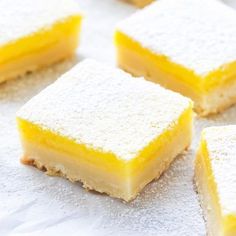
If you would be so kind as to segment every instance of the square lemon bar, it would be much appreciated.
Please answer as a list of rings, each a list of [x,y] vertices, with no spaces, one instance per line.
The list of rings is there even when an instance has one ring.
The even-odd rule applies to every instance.
[[[42,0],[38,1],[28,0],[0,0],[0,7],[1,10],[0,19],[0,83],[9,79],[22,75],[27,72],[35,70],[53,63],[72,55],[77,47],[81,24],[81,15],[77,12],[79,12],[77,4],[70,0]]]
[[[135,78],[119,69],[113,68],[88,59],[80,63],[50,86],[33,98],[20,109],[17,116],[18,125],[24,152],[22,162],[34,165],[52,175],[61,175],[72,181],[81,181],[86,188],[95,190],[128,201],[134,198],[144,186],[155,178],[159,177],[163,171],[167,168],[176,156],[189,146],[191,140],[192,120],[192,102],[183,96],[167,90],[142,78]]]
[[[216,236],[232,236],[236,235],[236,126],[231,125],[229,126],[213,127],[207,128],[203,131],[200,146],[197,155],[195,165],[195,179],[197,188],[200,195],[200,198],[206,220],[209,235]]]
[[[194,102],[195,110],[202,115],[206,115],[219,112],[228,107],[236,102],[236,11],[220,1],[214,0],[159,0],[144,9],[139,11],[121,22],[117,26],[115,34],[115,43],[117,50],[117,60],[120,67],[136,76],[143,76],[166,87],[191,98]]]

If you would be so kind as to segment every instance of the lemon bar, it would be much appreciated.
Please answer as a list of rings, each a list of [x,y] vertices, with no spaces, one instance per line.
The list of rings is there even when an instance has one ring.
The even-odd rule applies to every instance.
[[[77,4],[70,0],[42,0],[38,1],[26,0],[0,0],[0,7],[1,10],[0,19],[0,83],[9,79],[22,75],[27,72],[46,66],[70,56],[74,53],[78,43],[78,39],[80,31],[82,18],[79,12]]]
[[[167,90],[151,82],[146,81],[142,78],[135,78],[119,69],[113,68],[89,59],[80,63],[23,106],[18,113],[17,117],[24,153],[22,160],[23,163],[34,165],[40,169],[45,169],[49,174],[65,176],[72,181],[81,181],[86,188],[106,193],[112,196],[128,201],[134,198],[144,186],[155,178],[159,177],[177,155],[189,146],[191,138],[192,120],[192,102],[183,96]]]
[[[155,0],[125,0],[128,2],[135,5],[136,6],[140,8],[141,8],[153,2]]]
[[[236,170],[236,126],[231,125],[229,126],[213,127],[207,128],[203,131],[200,146],[197,155],[195,165],[195,176],[196,184],[207,223],[208,233],[213,236],[231,236],[236,235]]]
[[[115,35],[115,43],[117,50],[117,60],[120,67],[136,76],[143,76],[152,81],[156,82],[169,89],[173,90],[191,98],[194,102],[195,110],[201,115],[206,115],[219,112],[228,107],[236,102],[236,29],[235,25],[236,19],[236,11],[220,1],[214,0],[159,0],[144,9],[137,12],[128,18],[117,24]]]

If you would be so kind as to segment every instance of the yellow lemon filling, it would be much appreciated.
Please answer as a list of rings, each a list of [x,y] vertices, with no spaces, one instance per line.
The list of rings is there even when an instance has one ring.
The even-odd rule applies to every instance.
[[[120,67],[136,76],[142,76],[167,88],[173,90],[191,98],[194,102],[195,110],[202,115],[206,115],[219,112],[233,104],[236,103],[236,79],[236,59],[235,54],[236,48],[233,40],[236,36],[236,31],[232,22],[236,20],[236,16],[234,10],[221,2],[213,0],[206,1],[202,0],[167,0],[165,1],[157,1],[118,23],[114,37],[114,41],[117,51],[117,62]],[[223,19],[216,29],[215,25],[223,18]]]
[[[221,67],[217,70],[213,71],[206,75],[202,76],[198,75],[191,70],[171,61],[164,55],[158,55],[140,45],[140,43],[132,39],[121,32],[116,31],[114,38],[117,51],[117,62],[120,67],[136,76],[143,76],[152,81],[160,84],[165,87],[189,97],[196,103],[196,110],[200,112],[201,108],[202,98],[215,90],[227,87],[235,83],[236,71],[236,62],[230,63]]]
[[[221,196],[222,192],[219,189],[219,184],[217,181],[216,171],[213,171],[212,160],[209,149],[207,140],[205,137],[203,132],[201,143],[198,152],[195,163],[195,179],[198,191],[200,195],[201,203],[207,223],[207,226],[209,235],[220,236],[232,236],[236,234],[236,214],[233,212],[229,212],[225,213],[223,209],[224,209],[224,201]],[[227,185],[227,182],[223,183],[228,187],[228,192],[232,187]],[[218,155],[218,156],[219,160],[225,157]],[[227,170],[220,170],[225,172],[227,175]]]
[[[171,83],[168,82],[169,77],[173,77],[173,80],[177,80],[184,84],[195,92],[198,93],[204,94],[217,87],[231,82],[235,80],[236,72],[236,62],[230,63],[204,76],[199,76],[189,69],[177,64],[172,62],[164,55],[160,55],[156,54],[149,50],[143,47],[139,43],[125,35],[124,33],[117,31],[115,34],[115,44],[117,48],[117,60],[119,65],[123,68],[130,71],[134,74],[138,76],[145,75],[149,79],[159,83],[159,79],[166,87],[171,87]],[[162,78],[164,73],[166,74],[166,78]],[[178,90],[178,88],[172,88],[172,90]],[[158,69],[160,71],[158,74]],[[140,65],[143,64],[143,67]]]
[[[106,172],[111,183],[113,179],[115,185],[116,183],[120,191],[123,191],[125,201],[134,198],[140,190],[144,186],[154,178],[160,175],[163,171],[171,162],[176,155],[180,150],[180,146],[184,143],[186,149],[190,143],[192,124],[192,108],[191,106],[183,112],[172,128],[167,130],[154,140],[146,147],[140,151],[139,155],[132,159],[127,161],[119,158],[113,153],[109,153],[86,146],[86,145],[77,143],[68,137],[64,137],[56,133],[27,121],[20,118],[17,119],[21,138],[23,144],[30,144],[34,146],[41,147],[47,150],[53,150],[66,156],[74,166],[79,165],[85,165],[90,166],[91,172],[99,174],[99,173]],[[26,149],[22,161],[27,163],[28,162],[35,157],[28,154]],[[61,159],[59,163],[64,164],[65,160]],[[82,178],[75,177],[75,180],[84,179]],[[126,183],[126,189],[122,189],[124,184]],[[103,187],[99,185],[98,189],[102,189]]]
[[[131,3],[132,4],[133,4],[138,7],[141,8],[153,2],[155,0],[126,0],[126,1]]]
[[[0,47],[0,83],[10,78],[20,75],[24,74],[25,72],[37,69],[63,59],[72,55],[77,47],[81,27],[81,23],[82,17],[79,15],[73,15],[55,23],[51,26],[40,30],[30,35],[28,35],[15,41],[9,43]]]
[[[108,67],[92,60],[86,60],[80,63],[47,88],[32,99],[22,107],[18,113],[17,118],[24,153],[22,159],[23,163],[34,165],[40,169],[46,169],[48,174],[64,176],[73,181],[81,181],[86,188],[93,189],[127,201],[135,198],[141,189],[152,180],[159,177],[169,166],[176,156],[189,146],[192,134],[192,121],[193,117],[192,102],[188,99],[143,79],[134,78],[130,75],[118,69]]]

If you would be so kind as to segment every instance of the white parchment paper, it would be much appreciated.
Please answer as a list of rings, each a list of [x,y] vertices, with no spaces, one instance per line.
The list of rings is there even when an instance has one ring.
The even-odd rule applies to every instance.
[[[62,178],[47,176],[42,172],[32,167],[24,166],[18,162],[21,155],[21,149],[15,122],[15,112],[28,100],[83,58],[90,57],[109,63],[115,64],[115,55],[112,40],[113,29],[117,22],[135,11],[135,8],[117,0],[78,0],[85,15],[80,46],[77,57],[58,64],[51,67],[9,82],[0,85],[0,235],[5,236],[72,235],[78,236],[87,235],[147,235],[170,236],[174,235],[189,236],[205,235],[205,228],[201,210],[192,182],[193,174],[193,161],[197,144],[199,140],[199,135],[202,128],[211,125],[236,124],[236,107],[232,107],[222,114],[206,119],[197,118],[195,124],[195,136],[190,150],[177,158],[170,168],[158,181],[154,181],[145,188],[137,199],[130,203],[125,203],[107,196],[84,190],[79,183],[74,184]],[[236,0],[227,0],[227,4],[236,5]]]

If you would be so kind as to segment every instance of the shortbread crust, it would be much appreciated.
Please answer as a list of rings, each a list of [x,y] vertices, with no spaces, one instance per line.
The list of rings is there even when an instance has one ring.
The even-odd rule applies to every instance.
[[[77,4],[71,0],[49,0],[36,1],[26,0],[0,0],[0,9],[4,9],[0,16],[0,56],[0,82],[23,75],[27,72],[35,70],[66,58],[74,54],[78,44],[78,40],[81,26],[81,21],[82,17],[79,11]]]
[[[235,189],[236,176],[235,173],[236,161],[235,157],[236,137],[236,126],[230,125],[228,126],[214,127],[206,128],[202,133],[201,143],[198,152],[195,164],[195,179],[198,192],[199,191],[201,203],[206,221],[209,235],[220,236],[231,235],[235,235],[236,231],[236,212]]]
[[[118,65],[122,68],[136,76],[144,76],[148,79],[191,98],[194,102],[196,111],[202,115],[207,115],[212,113],[216,113],[236,102],[232,96],[227,97],[228,93],[222,88],[235,83],[236,71],[236,48],[235,44],[236,32],[235,26],[236,16],[235,10],[224,4],[219,1],[211,0],[207,1],[203,0],[160,0],[119,23],[116,29],[115,38],[115,42],[117,49],[117,57]],[[204,97],[208,97],[212,94],[216,94],[220,97],[223,91],[223,97],[221,101],[213,101],[209,106],[205,106]],[[224,105],[224,98],[228,101]],[[196,93],[200,98],[196,98]]]
[[[24,152],[23,162],[33,163],[38,167],[40,162],[47,170],[57,170],[49,172],[55,173],[58,171],[64,176],[72,180],[80,180],[88,187],[128,201],[136,197],[139,191],[149,182],[160,175],[170,164],[175,157],[190,145],[192,130],[192,104],[190,100],[178,94],[174,93],[141,78],[134,78],[121,70],[109,67],[91,60],[85,60],[66,73],[53,84],[32,99],[19,111],[17,116]],[[65,162],[71,158],[78,171],[77,175],[72,174],[71,169]],[[91,169],[86,173],[94,173],[89,175],[80,170],[85,170],[86,166]],[[60,153],[65,157],[58,160]],[[103,174],[109,176],[102,178]],[[101,181],[96,182],[100,177]]]

